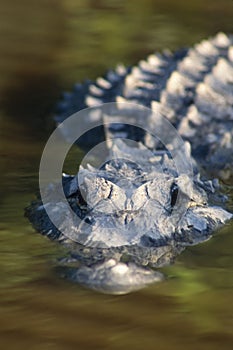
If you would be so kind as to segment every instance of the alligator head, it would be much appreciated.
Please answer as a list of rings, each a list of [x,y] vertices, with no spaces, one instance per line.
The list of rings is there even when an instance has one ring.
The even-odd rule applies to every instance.
[[[79,263],[76,268],[68,266],[63,272],[69,278],[89,287],[102,291],[121,294],[141,288],[145,285],[162,279],[162,275],[146,266],[159,267],[170,263],[185,246],[194,244],[208,239],[215,229],[232,217],[230,213],[218,206],[210,205],[210,200],[217,200],[218,185],[217,181],[202,181],[193,161],[194,167],[194,174],[178,174],[174,163],[167,151],[150,151],[140,144],[136,150],[118,139],[111,149],[111,160],[107,162],[99,170],[89,165],[86,169],[81,168],[76,176],[63,175],[64,192],[67,199],[67,204],[60,202],[49,202],[45,203],[37,202],[29,208],[27,213],[34,226],[49,237],[60,241],[71,250],[75,261]],[[62,231],[57,230],[51,223],[45,212],[46,207],[52,208],[52,215],[60,218]],[[71,206],[73,213],[72,217],[66,215],[67,205]],[[186,142],[184,151],[188,154],[190,147]],[[56,186],[49,191],[56,191]]]
[[[166,151],[152,152],[140,145],[141,158],[134,154],[135,149],[126,145],[123,141],[118,140],[112,148],[114,159],[108,162],[100,169],[93,168],[81,169],[76,177],[72,180],[70,185],[74,189],[74,181],[78,184],[77,189],[85,204],[86,212],[76,232],[76,236],[76,240],[86,246],[95,246],[103,248],[107,248],[128,245],[151,246],[158,246],[176,240],[193,242],[204,239],[220,224],[232,216],[220,207],[208,205],[208,196],[215,191],[215,182],[203,182],[198,173],[193,175],[178,174],[174,163]],[[120,158],[123,149],[125,160]],[[71,237],[75,237],[74,231]],[[146,165],[141,161],[143,158]],[[190,148],[186,147],[186,151]]]

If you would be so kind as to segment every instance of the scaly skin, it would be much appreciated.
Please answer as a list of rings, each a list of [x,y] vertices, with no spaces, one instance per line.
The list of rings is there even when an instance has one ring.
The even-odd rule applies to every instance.
[[[232,175],[233,163],[232,153],[233,134],[233,37],[220,33],[213,38],[204,41],[187,50],[181,50],[173,54],[167,51],[162,54],[152,54],[144,61],[140,61],[137,67],[127,68],[119,65],[115,71],[109,71],[104,78],[99,78],[94,82],[87,82],[82,85],[76,85],[73,92],[64,94],[63,101],[58,104],[58,111],[56,119],[59,123],[73,113],[81,109],[94,106],[98,104],[115,101],[132,101],[162,112],[176,127],[183,138],[191,143],[193,156],[205,168],[214,170],[217,176],[227,176]],[[81,141],[82,146],[90,145],[90,138]],[[98,134],[94,140],[92,135],[92,141],[99,140]]]
[[[200,165],[206,169],[210,167],[221,177],[230,175],[233,163],[233,50],[232,46],[233,38],[220,33],[215,38],[204,41],[192,48],[175,53],[153,54],[145,61],[141,61],[137,67],[127,69],[121,66],[114,71],[109,71],[104,78],[99,78],[95,83],[89,82],[76,86],[72,93],[64,95],[63,101],[58,105],[56,120],[59,123],[75,112],[87,107],[91,107],[112,101],[121,102],[132,102],[152,108],[154,112],[165,116],[177,129],[179,134],[186,142],[182,150],[173,149],[173,155],[181,151],[190,159],[194,167],[194,176],[187,174],[179,174],[167,150],[158,149],[158,143],[145,132],[139,132],[123,125],[117,128],[111,123],[111,116],[107,116],[108,126],[105,130],[107,136],[134,138],[141,142],[136,149],[119,140],[111,141],[109,153],[119,161],[109,161],[100,169],[89,167],[85,169],[81,168],[76,176],[63,176],[65,197],[75,213],[72,219],[66,217],[64,203],[48,202],[65,229],[62,233],[51,223],[40,200],[36,201],[25,212],[36,229],[50,238],[57,240],[69,249],[71,258],[62,260],[65,275],[74,280],[91,288],[110,293],[124,293],[141,288],[145,285],[162,279],[162,275],[150,267],[159,267],[172,262],[185,246],[198,243],[209,238],[214,230],[231,218],[231,214],[221,207],[213,204],[219,200],[219,187],[216,181],[202,180],[198,169]],[[103,131],[100,126],[96,134],[79,140],[81,147],[90,147],[104,139]],[[152,131],[157,128],[156,121],[153,116],[146,121]],[[82,219],[81,224],[76,225],[75,216]],[[71,261],[76,267],[68,267]]]

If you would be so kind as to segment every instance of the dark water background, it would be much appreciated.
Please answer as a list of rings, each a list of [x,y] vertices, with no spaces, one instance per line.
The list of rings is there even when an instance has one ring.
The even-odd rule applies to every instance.
[[[233,226],[226,226],[209,241],[201,245],[187,249],[178,259],[175,265],[162,270],[169,276],[165,282],[125,296],[111,296],[95,293],[61,279],[54,271],[55,260],[61,253],[61,247],[36,234],[23,216],[25,206],[30,202],[38,188],[38,166],[43,146],[54,126],[51,117],[54,105],[62,90],[71,88],[72,84],[87,77],[95,78],[109,67],[114,67],[117,63],[134,64],[148,53],[165,48],[175,49],[182,46],[188,46],[219,31],[233,32],[233,0],[198,0],[194,1],[180,0],[125,0],[88,0],[12,0],[8,1],[0,0],[0,151],[1,155],[0,172],[0,325],[0,349],[60,350],[83,349],[167,349],[232,349],[233,339]],[[76,170],[78,164],[73,165],[68,161],[66,170]],[[225,189],[232,195],[230,183]]]

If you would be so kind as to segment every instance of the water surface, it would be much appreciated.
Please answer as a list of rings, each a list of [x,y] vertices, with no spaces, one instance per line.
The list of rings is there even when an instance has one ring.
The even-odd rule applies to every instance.
[[[219,31],[232,32],[233,4],[231,0],[183,1],[155,0],[133,1],[41,0],[1,1],[0,22],[0,139],[1,151],[0,242],[1,246],[0,263],[0,349],[65,350],[78,349],[198,349],[231,349],[233,342],[233,305],[232,301],[233,279],[233,225],[228,225],[221,230],[209,241],[198,246],[189,248],[179,257],[174,265],[163,269],[168,277],[165,282],[125,296],[111,296],[96,293],[61,279],[55,272],[56,260],[63,253],[62,248],[34,232],[24,215],[24,207],[29,204],[38,188],[38,166],[43,147],[54,126],[52,120],[52,111],[61,91],[71,88],[72,84],[85,78],[94,78],[118,63],[133,64],[150,52],[166,48],[175,49],[182,46],[188,46]],[[78,149],[66,164],[67,171],[76,172],[81,153]],[[232,188],[229,183],[226,189],[233,198]]]

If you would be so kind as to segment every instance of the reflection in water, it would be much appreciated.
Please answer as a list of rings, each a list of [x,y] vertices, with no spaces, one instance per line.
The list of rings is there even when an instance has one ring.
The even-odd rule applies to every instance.
[[[2,0],[0,16],[0,73],[1,109],[0,122],[1,164],[0,233],[1,247],[0,262],[1,266],[0,275],[0,341],[2,349],[44,349],[149,349],[197,349],[231,349],[233,340],[232,307],[232,247],[233,243],[232,228],[228,226],[207,243],[187,250],[179,258],[175,265],[163,270],[170,278],[162,283],[139,292],[120,297],[97,294],[57,278],[53,268],[53,260],[62,255],[60,248],[35,234],[23,215],[23,210],[37,189],[38,176],[37,172],[41,151],[52,126],[47,126],[43,129],[44,122],[60,92],[74,83],[87,77],[94,78],[120,61],[130,65],[154,50],[187,46],[220,30],[232,33],[232,2],[227,0],[196,1],[170,0],[123,1],[27,0],[7,2]],[[77,160],[77,153],[72,162]]]

